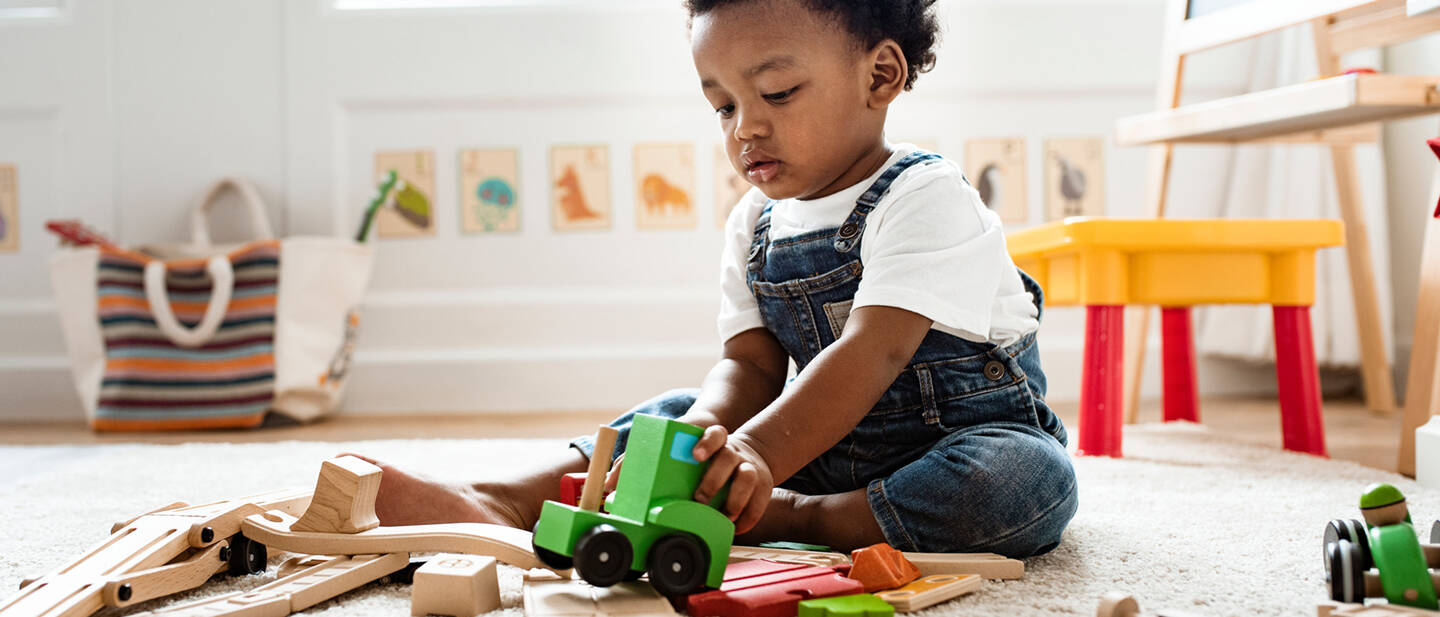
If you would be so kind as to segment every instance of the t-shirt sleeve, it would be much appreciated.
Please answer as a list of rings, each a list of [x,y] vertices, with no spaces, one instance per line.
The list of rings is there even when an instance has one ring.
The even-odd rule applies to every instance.
[[[862,239],[863,276],[853,306],[890,306],[915,312],[978,341],[987,340],[991,329],[993,305],[1005,268],[1014,268],[1005,247],[1003,231],[997,218],[984,207],[974,189],[963,182],[958,174],[937,170],[914,180],[912,186],[892,193],[893,203],[874,212],[880,218],[870,221]]]
[[[721,262],[721,302],[717,323],[720,339],[723,342],[745,331],[764,326],[757,303],[747,284],[746,276],[749,251],[753,236],[753,230],[764,204],[763,194],[752,188],[731,211],[725,226],[725,242]]]

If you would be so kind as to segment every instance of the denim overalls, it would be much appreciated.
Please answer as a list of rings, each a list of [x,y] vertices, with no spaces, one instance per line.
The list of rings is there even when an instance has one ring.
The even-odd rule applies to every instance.
[[[1045,384],[1033,332],[1008,347],[973,342],[931,329],[904,370],[852,432],[779,486],[805,494],[826,494],[865,489],[872,510],[889,544],[901,550],[929,552],[995,552],[1018,558],[1047,552],[1055,547],[1078,506],[1076,477],[1064,447],[1067,437],[1063,425],[1044,402]],[[859,256],[865,218],[906,168],[940,158],[917,150],[894,164],[862,195],[842,226],[771,242],[768,232],[772,202],[767,204],[756,224],[746,277],[765,324],[801,370],[841,334],[863,272]],[[695,402],[698,389],[670,391],[635,408],[611,424],[622,430],[613,456],[623,451],[632,414],[639,413],[679,418]],[[1039,286],[1023,271],[1020,276],[1039,309],[1043,302]],[[594,449],[590,439],[581,437],[571,443],[589,456]]]

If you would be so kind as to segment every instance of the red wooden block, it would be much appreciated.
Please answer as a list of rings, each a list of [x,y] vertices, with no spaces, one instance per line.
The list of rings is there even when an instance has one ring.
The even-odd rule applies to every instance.
[[[843,577],[830,568],[780,563],[764,560],[734,563],[727,567],[725,578],[720,589],[692,595],[687,598],[685,610],[692,617],[794,617],[798,612],[798,603],[803,600],[862,593],[862,585],[857,581]]]
[[[853,551],[851,556],[853,562],[849,577],[862,583],[866,592],[871,592],[897,588],[920,577],[920,569],[905,558],[901,552],[887,544],[881,543]]]
[[[560,497],[559,502],[565,504],[578,507],[580,498],[587,475],[585,472],[564,474],[561,479],[560,488]]]

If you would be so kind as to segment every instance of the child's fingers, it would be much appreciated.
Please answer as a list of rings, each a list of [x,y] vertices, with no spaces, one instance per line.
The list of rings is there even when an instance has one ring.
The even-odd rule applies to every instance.
[[[692,450],[692,456],[698,461],[703,461],[708,459],[725,445],[729,434],[724,427],[719,425],[713,425],[706,428],[704,432]]]
[[[607,475],[605,480],[604,487],[604,491],[614,491],[617,485],[620,471],[624,458],[623,452],[615,461]]]
[[[750,499],[741,515],[735,521],[735,530],[737,534],[742,534],[751,530],[761,519],[768,506],[772,492],[761,487],[751,493]]]
[[[725,504],[724,511],[732,521],[736,521],[743,512],[758,484],[758,473],[754,465],[748,462],[741,462],[732,475],[730,490]]]
[[[695,499],[702,503],[708,503],[723,487],[741,461],[739,455],[727,448],[721,448],[712,458],[709,469],[704,474],[695,492]]]

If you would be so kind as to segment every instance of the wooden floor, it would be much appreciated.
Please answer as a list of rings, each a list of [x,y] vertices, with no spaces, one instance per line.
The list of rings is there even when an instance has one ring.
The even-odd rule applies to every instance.
[[[163,433],[94,434],[81,424],[0,424],[0,444],[89,444],[142,442],[147,443],[303,441],[346,441],[376,439],[440,438],[561,438],[594,431],[595,426],[609,421],[617,413],[613,410],[582,412],[520,413],[465,415],[344,416],[309,425],[268,427],[260,430]],[[1326,434],[1331,456],[1388,471],[1395,471],[1399,424],[1399,412],[1386,417],[1371,414],[1358,399],[1325,400]],[[1281,443],[1278,404],[1272,399],[1207,399],[1201,403],[1201,418],[1206,425],[1234,439],[1279,448]],[[1078,404],[1057,401],[1052,405],[1071,429],[1073,441]],[[1160,421],[1159,401],[1150,401],[1141,409],[1140,422]]]

